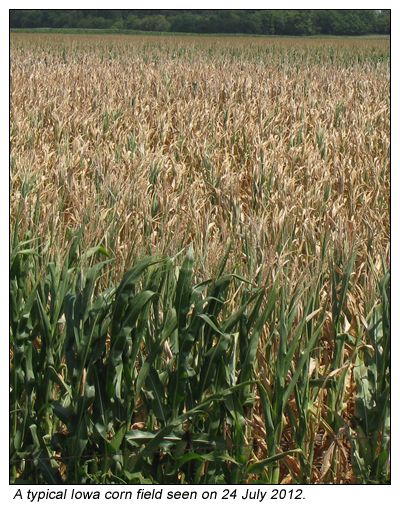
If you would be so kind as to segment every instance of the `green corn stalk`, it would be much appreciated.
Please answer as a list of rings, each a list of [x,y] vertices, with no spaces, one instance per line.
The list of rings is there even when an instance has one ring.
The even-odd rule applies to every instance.
[[[240,317],[247,305],[246,303],[235,316],[224,321],[219,326],[215,315],[220,313],[223,303],[221,292],[225,294],[233,276],[220,276],[214,283],[208,282],[191,287],[193,254],[190,249],[174,284],[175,273],[171,267],[159,290],[159,294],[168,286],[169,291],[176,294],[163,302],[169,311],[163,316],[169,323],[168,328],[160,326],[159,330],[168,333],[173,360],[169,364],[167,369],[155,364],[153,354],[149,353],[140,370],[138,378],[138,387],[144,387],[145,400],[150,413],[154,413],[156,420],[165,427],[177,419],[177,408],[182,413],[183,405],[188,409],[195,409],[211,395],[229,389],[234,382],[237,390],[250,385],[238,383],[234,370],[226,371],[232,361],[236,360],[237,336],[229,334],[234,326],[240,322]],[[222,412],[212,407],[208,418],[202,412],[195,416],[187,427],[180,431],[181,438],[179,445],[193,444],[197,437],[196,429],[200,427],[204,431],[203,436],[211,446],[215,438],[221,438],[226,412],[236,424],[233,435],[235,442],[245,446],[244,435],[245,431],[242,407],[237,399],[230,396],[226,399]],[[185,463],[186,478],[200,480],[201,472],[195,456]],[[180,457],[169,456],[167,463],[169,473],[177,470]],[[146,465],[153,478],[157,476],[154,467],[157,463],[158,454],[151,463]],[[158,350],[166,338],[164,333],[155,349]],[[201,293],[210,285],[209,294],[203,299]],[[190,442],[184,436],[189,435]],[[239,465],[245,463],[243,458]]]
[[[314,435],[308,423],[319,418],[313,406],[320,383],[309,378],[309,363],[323,326],[327,304],[319,303],[321,276],[313,287],[298,286],[291,292],[278,276],[272,284],[259,287],[237,275],[224,274],[229,247],[213,279],[194,284],[194,251],[190,248],[181,268],[176,267],[173,259],[148,258],[135,263],[117,286],[98,293],[97,285],[107,261],[96,262],[94,256],[107,254],[102,250],[93,249],[85,254],[91,261],[86,274],[76,255],[75,240],[60,271],[51,261],[41,273],[37,271],[38,254],[26,244],[18,246],[11,256],[12,298],[11,328],[14,353],[11,383],[12,461],[28,457],[20,480],[52,483],[62,481],[60,466],[52,457],[57,452],[62,458],[68,482],[152,481],[163,484],[223,482],[233,484],[245,483],[249,476],[257,476],[262,482],[279,483],[281,463],[286,463],[287,454],[298,458],[301,472],[292,474],[297,482],[311,480]],[[365,347],[357,351],[355,375],[358,388],[355,432],[360,438],[358,442],[351,438],[355,467],[364,478],[377,478],[387,473],[389,416],[388,411],[388,281],[388,277],[380,282],[382,301],[368,315],[370,344],[376,348],[372,357]],[[252,454],[249,425],[258,393],[265,425],[268,456],[263,460],[249,462]],[[329,390],[332,394],[332,411],[340,428],[344,422],[335,409],[341,399],[341,346],[329,369],[339,377],[329,378]],[[340,315],[349,283],[353,255],[342,279],[342,291],[333,303],[336,338],[340,340]],[[241,303],[232,315],[226,299],[234,282],[249,288],[241,294]],[[297,447],[283,454],[280,448],[285,421],[290,424]],[[266,360],[270,383],[257,374],[257,354],[261,346]],[[293,396],[298,414],[288,404]],[[138,420],[145,426],[140,429],[132,429]],[[17,475],[17,464],[12,464],[13,478]],[[370,445],[360,439],[373,436]],[[296,323],[299,309],[303,314]],[[40,348],[34,342],[39,337]]]
[[[351,256],[340,282],[338,280],[337,273],[334,267],[331,268],[332,294],[332,319],[333,329],[334,357],[330,368],[331,372],[336,371],[344,366],[344,362],[343,354],[344,342],[348,339],[348,335],[341,332],[341,319],[346,298],[347,293],[349,288],[351,273],[353,269],[357,254],[356,250]],[[342,390],[345,373],[341,371],[339,379],[334,378],[331,382],[331,388],[329,393],[327,406],[329,410],[339,412],[342,404]],[[335,415],[332,413],[328,413],[328,422],[334,430],[338,430],[339,424],[335,423]],[[337,291],[340,286],[340,292]]]
[[[309,448],[307,433],[308,411],[310,395],[308,370],[311,354],[318,340],[324,319],[325,308],[313,317],[313,326],[307,325],[307,317],[313,302],[313,293],[311,289],[309,298],[303,309],[302,318],[297,327],[293,329],[294,320],[300,301],[300,295],[295,295],[290,300],[285,285],[271,296],[274,303],[280,301],[279,309],[274,308],[272,319],[278,314],[278,329],[272,331],[271,335],[266,344],[266,360],[269,360],[268,368],[272,379],[273,388],[262,379],[258,381],[257,386],[266,429],[266,441],[271,462],[264,465],[268,470],[266,480],[271,484],[278,484],[280,475],[279,460],[279,448],[283,431],[284,419],[285,412],[293,430],[295,440],[298,444],[301,454],[300,459],[305,478],[309,469],[306,461]],[[289,400],[293,393],[297,404],[298,417],[296,418],[288,405]],[[272,342],[279,337],[278,352],[274,355],[270,349]]]
[[[390,281],[389,273],[386,273],[379,283],[381,302],[374,306],[367,317],[369,328],[367,334],[368,344],[373,348],[362,347],[358,350],[354,370],[354,375],[357,386],[356,409],[354,423],[350,429],[352,452],[352,458],[355,472],[365,482],[381,483],[390,481],[390,337],[390,309],[389,305]]]

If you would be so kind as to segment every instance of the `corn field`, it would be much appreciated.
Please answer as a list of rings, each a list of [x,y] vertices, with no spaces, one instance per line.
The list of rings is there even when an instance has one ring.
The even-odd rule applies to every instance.
[[[10,482],[15,483],[90,483],[229,484],[258,483],[358,484],[390,482],[390,40],[381,39],[326,39],[10,34]]]

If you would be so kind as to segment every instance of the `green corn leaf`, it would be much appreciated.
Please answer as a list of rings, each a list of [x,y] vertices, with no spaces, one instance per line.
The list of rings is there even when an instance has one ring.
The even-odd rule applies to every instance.
[[[152,398],[151,403],[152,410],[156,418],[162,422],[163,424],[167,424],[170,416],[170,411],[165,403],[165,389],[161,382],[158,374],[153,365],[150,369],[146,379],[146,386],[147,390],[151,393]]]
[[[135,463],[139,462],[139,459],[149,455],[159,449],[162,443],[173,431],[176,427],[181,425],[188,419],[199,413],[207,411],[213,402],[225,399],[228,395],[241,389],[242,385],[248,385],[249,381],[244,383],[207,397],[203,402],[191,410],[182,414],[178,417],[170,422],[158,431],[143,450],[135,458]],[[129,432],[126,437],[128,439],[141,435],[135,432]]]
[[[186,463],[193,460],[200,461],[205,461],[216,462],[223,461],[231,463],[235,465],[240,465],[235,459],[228,455],[223,453],[214,452],[206,454],[198,454],[193,452],[189,452],[180,457],[178,462],[176,466],[177,468],[181,467]]]
[[[283,410],[285,408],[288,401],[292,393],[297,382],[301,375],[304,365],[308,362],[309,358],[309,353],[313,348],[318,338],[323,325],[322,320],[320,324],[316,329],[299,359],[296,366],[296,370],[289,384],[284,393],[281,406],[279,407]]]
[[[332,269],[332,281],[333,313],[334,333],[335,339],[339,329],[340,313],[341,313],[349,285],[351,273],[354,265],[357,254],[357,250],[352,255],[347,266],[345,271],[342,277],[340,294],[338,300],[337,297],[336,288],[337,284],[335,276],[336,274],[334,269]],[[341,350],[335,350],[335,360],[333,368],[337,368],[340,364],[339,359]]]
[[[186,321],[190,306],[190,294],[192,275],[192,270],[194,262],[194,256],[193,247],[190,246],[182,267],[180,271],[176,289],[175,305],[175,309],[177,313],[178,330],[182,333],[186,326]]]
[[[258,346],[259,337],[265,324],[274,310],[278,294],[279,282],[279,278],[277,277],[268,298],[267,305],[259,316],[254,326],[244,358],[239,381],[248,380],[250,377],[255,360]],[[257,301],[256,308],[259,309],[262,303]]]
[[[121,282],[116,291],[116,294],[112,312],[112,321],[111,336],[114,337],[122,327],[120,326],[125,314],[125,310],[131,297],[135,294],[134,292],[135,286],[138,280],[147,269],[153,264],[155,264],[155,257],[151,256],[135,264],[132,269],[125,273]]]
[[[144,361],[138,375],[136,382],[136,394],[134,399],[135,403],[138,401],[140,393],[143,387],[148,375],[150,370],[153,365],[154,361],[158,355],[164,343],[163,339],[156,345],[151,352]]]
[[[57,463],[49,458],[49,454],[45,449],[41,449],[34,457],[35,461],[34,462],[36,466],[42,475],[44,480],[48,484],[55,484],[59,485],[64,483],[63,482]]]
[[[145,307],[156,293],[148,290],[143,290],[133,297],[132,297],[128,307],[123,318],[121,318],[120,329],[118,332],[114,329],[113,335],[111,337],[111,342],[110,346],[111,350],[111,358],[113,365],[119,362],[126,340],[136,326],[136,322],[140,314],[146,311]]]
[[[93,299],[93,293],[96,280],[99,277],[102,267],[109,263],[109,260],[106,260],[99,263],[94,266],[88,271],[87,275],[84,289],[82,295],[82,310],[80,310],[80,316],[83,322],[88,318],[89,313]]]
[[[201,380],[201,390],[200,397],[208,389],[211,383],[215,381],[217,372],[217,367],[221,359],[227,354],[230,343],[230,336],[222,333],[217,343],[206,353],[203,361],[200,382]]]
[[[247,474],[253,474],[255,475],[260,474],[269,466],[274,464],[278,461],[286,457],[286,456],[301,453],[303,451],[299,448],[290,450],[277,454],[266,459],[255,462],[249,465],[246,471]]]
[[[64,407],[57,401],[52,401],[51,405],[54,411],[54,412],[57,416],[64,424],[68,425],[70,421],[70,419],[74,416],[75,412],[72,408],[68,407],[68,408]]]

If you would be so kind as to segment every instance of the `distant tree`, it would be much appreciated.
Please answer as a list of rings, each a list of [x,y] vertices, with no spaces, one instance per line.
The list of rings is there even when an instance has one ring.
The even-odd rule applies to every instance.
[[[330,9],[307,10],[257,9],[236,10],[232,9],[85,9],[10,9],[10,28],[37,28],[41,27],[66,28],[110,28],[119,29],[124,28],[148,31],[206,33],[236,33],[290,35],[296,36],[317,34],[338,35],[359,35],[371,33],[390,34],[390,10],[354,9],[350,10]]]
[[[364,33],[372,34],[375,30],[376,20],[376,14],[375,10],[368,9],[365,9],[361,10],[357,10],[356,13],[362,22],[363,26]]]
[[[283,35],[285,32],[285,11],[281,10],[279,10],[274,12],[274,33],[277,35]]]
[[[9,20],[10,28],[22,28],[21,26],[21,22],[22,18],[21,15],[20,10],[10,9],[9,14]]]
[[[243,32],[249,34],[261,34],[262,32],[262,19],[259,13],[253,13],[248,15],[243,19],[242,26]]]
[[[262,34],[273,34],[275,33],[274,20],[274,11],[270,10],[263,10],[259,15],[261,20],[262,30]]]
[[[220,29],[220,33],[239,33],[240,31],[241,19],[236,10],[221,10],[218,15],[219,19]]]
[[[110,25],[109,21],[102,17],[97,17],[93,19],[93,28],[98,29],[105,29],[110,27]]]
[[[134,30],[137,29],[139,19],[137,15],[130,14],[125,21],[125,27],[128,29]]]
[[[73,17],[71,12],[65,11],[60,11],[55,13],[51,13],[49,17],[50,26],[54,28],[72,28],[76,27],[76,19]]]
[[[42,14],[41,10],[34,10],[20,10],[18,14],[20,20],[19,22],[20,28],[38,28],[42,26]]]
[[[333,24],[336,18],[335,15],[335,11],[331,10],[314,10],[312,18],[313,22],[313,29],[314,33],[319,34],[326,34],[328,35],[333,33]]]
[[[120,18],[114,22],[111,27],[113,29],[115,29],[119,30],[124,29],[124,22],[122,18]]]
[[[115,22],[119,21],[119,20],[123,19],[123,10],[121,9],[110,9],[110,18]]]
[[[158,14],[156,15],[148,16],[144,18],[135,24],[139,30],[150,31],[155,31],[164,32],[168,31],[171,25],[166,19],[164,15]]]
[[[375,23],[375,32],[381,34],[390,34],[391,20],[391,11],[388,9],[381,9],[383,10],[375,11],[376,16]]]
[[[286,12],[285,21],[285,26],[284,30],[287,35],[301,36],[304,35],[312,35],[312,22],[311,17],[309,12],[303,11],[290,10]]]
[[[201,33],[205,33],[204,32],[207,24],[201,23],[203,17],[190,13],[183,13],[185,14],[174,16],[171,20],[170,31],[175,32]]]
[[[104,18],[105,20],[109,20],[118,19],[120,16],[121,10],[113,9],[98,9],[97,12],[96,17],[100,18]]]
[[[88,16],[80,19],[77,25],[77,28],[79,28],[86,29],[84,28],[92,29],[93,27],[93,18],[92,18]]]
[[[366,33],[366,28],[362,21],[354,10],[346,11],[340,10],[335,12],[335,19],[333,23],[333,35],[361,35]]]

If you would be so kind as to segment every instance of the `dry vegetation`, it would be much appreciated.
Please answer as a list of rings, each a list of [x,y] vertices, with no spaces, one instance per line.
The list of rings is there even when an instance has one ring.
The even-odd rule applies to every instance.
[[[24,214],[20,232],[30,229],[46,241],[51,238],[55,251],[64,250],[67,228],[74,229],[90,216],[84,239],[88,247],[101,242],[116,260],[116,268],[129,267],[134,256],[153,253],[173,255],[193,240],[206,277],[211,275],[225,242],[232,237],[244,264],[251,250],[251,260],[277,265],[277,260],[295,256],[297,275],[317,256],[326,232],[330,242],[348,248],[359,242],[376,262],[382,255],[387,261],[389,246],[389,61],[378,57],[388,52],[388,41],[337,42],[309,41],[293,44],[292,40],[243,40],[106,37],[28,36],[13,34],[11,40],[11,212],[14,220],[23,181],[30,190],[23,207],[32,211],[38,198],[40,213],[35,226],[28,223],[32,216]],[[244,271],[252,277],[256,269],[248,263]]]
[[[367,344],[368,316],[381,301],[376,288],[389,267],[390,73],[389,40],[318,40],[128,36],[65,36],[11,34],[10,67],[11,82],[10,153],[11,225],[15,243],[33,236],[45,261],[62,260],[77,229],[85,223],[81,252],[101,244],[114,261],[102,278],[103,288],[115,284],[136,260],[148,255],[174,256],[194,244],[196,282],[213,277],[230,241],[232,245],[227,268],[257,285],[271,288],[279,272],[289,297],[305,292],[316,281],[319,297],[307,318],[307,323],[326,305],[325,321],[320,340],[320,357],[311,358],[309,373],[317,378],[354,362],[356,347],[348,339]],[[344,445],[326,425],[318,429],[321,439],[330,437],[329,451],[316,446],[315,457],[320,460],[311,473],[310,481],[329,479],[328,469],[336,463],[335,481],[354,477],[347,454],[351,441]],[[340,360],[333,367],[335,330],[332,320],[331,271],[337,271],[337,283],[342,281],[348,260],[356,253],[340,329],[349,336]],[[259,374],[263,374],[267,388],[273,379],[266,359],[276,356],[282,332],[278,324],[265,327],[258,353]],[[261,445],[260,460],[268,453],[262,411],[257,408],[248,426]],[[354,412],[356,385],[351,370],[344,386],[342,418],[349,419]],[[294,456],[288,458],[279,480],[289,482],[300,467]],[[229,296],[231,312],[239,308],[242,283]],[[288,424],[281,437],[294,449],[293,432]],[[292,328],[300,324],[305,306],[299,303]]]

